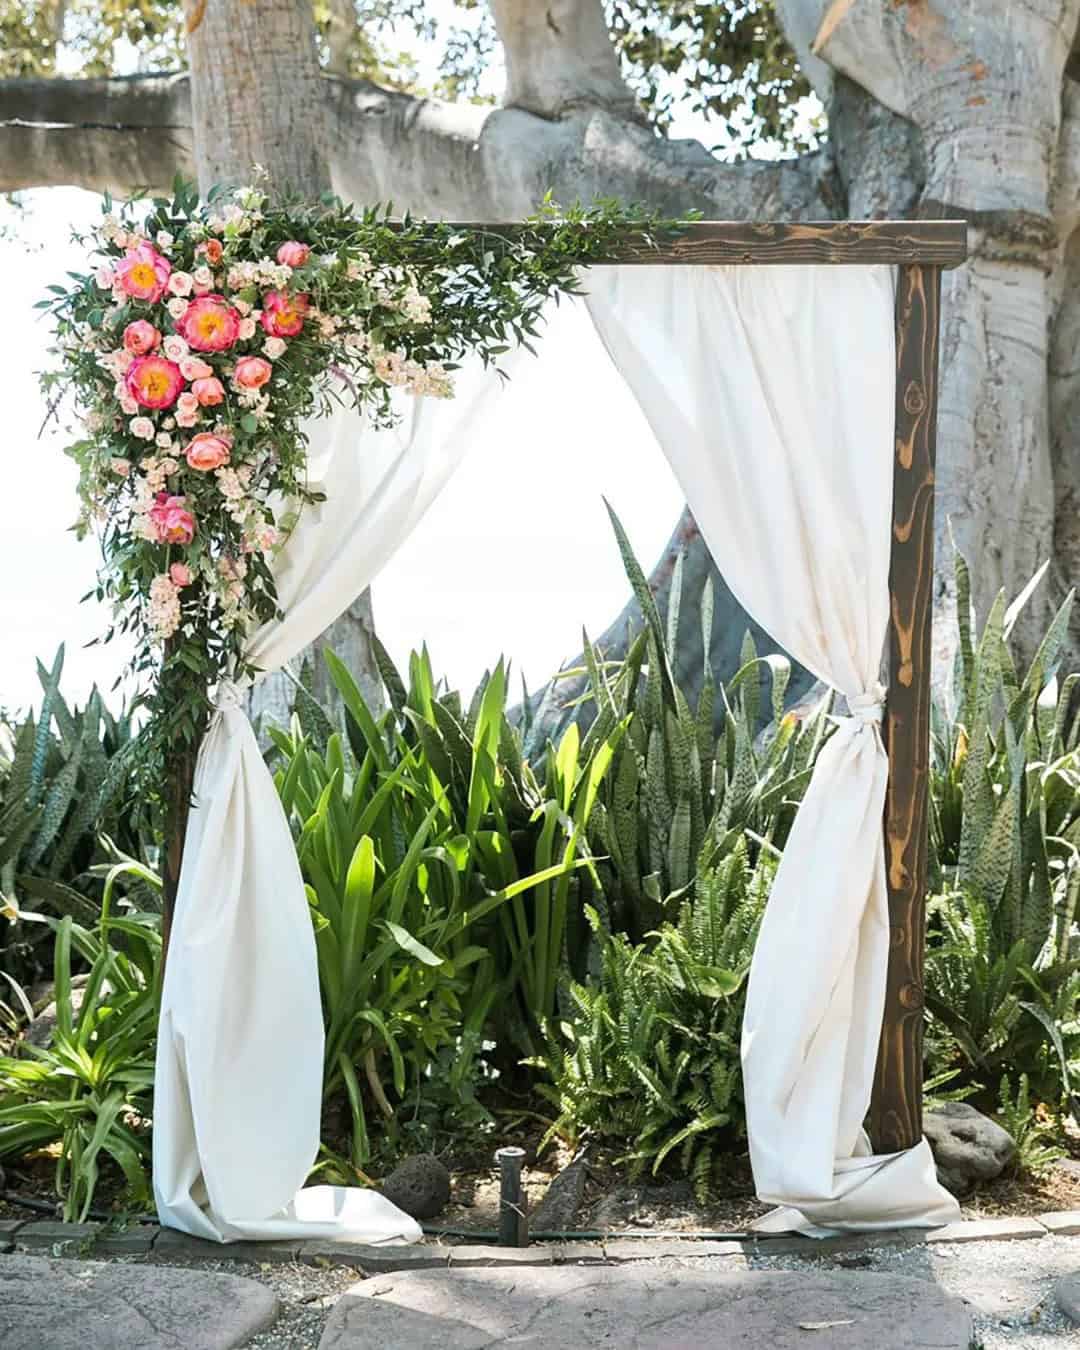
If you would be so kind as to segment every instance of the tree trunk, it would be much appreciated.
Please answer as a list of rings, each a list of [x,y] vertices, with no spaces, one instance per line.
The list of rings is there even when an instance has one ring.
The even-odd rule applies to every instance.
[[[188,37],[194,153],[200,189],[204,196],[214,184],[250,182],[256,164],[269,172],[271,189],[315,198],[330,189],[325,85],[318,65],[310,0],[209,0],[205,6],[188,1]],[[340,704],[320,652],[329,646],[353,672],[373,707],[381,706],[381,690],[369,639],[372,628],[371,598],[369,589],[332,625],[312,649],[312,693],[330,709]],[[287,725],[295,696],[294,682],[304,658],[290,663],[291,673],[275,672],[262,679],[249,698],[249,712],[262,721]]]

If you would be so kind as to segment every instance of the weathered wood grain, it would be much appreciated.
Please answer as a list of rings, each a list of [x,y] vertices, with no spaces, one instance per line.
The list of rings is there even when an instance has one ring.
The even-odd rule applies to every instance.
[[[871,1112],[871,1131],[876,1151],[890,1153],[913,1146],[922,1135],[923,980],[928,826],[931,671],[931,636],[934,564],[934,473],[941,272],[937,266],[908,265],[898,269],[896,307],[896,354],[897,366],[893,522],[890,576],[890,674],[885,725],[889,770],[884,826],[891,937],[885,1009]]]
[[[966,258],[967,225],[960,220],[914,220],[908,221],[826,222],[779,223],[702,221],[686,224],[680,237],[650,249],[630,242],[609,260],[623,265],[646,264],[758,265],[783,264],[923,264],[954,268]],[[523,230],[521,223],[460,222],[453,227],[463,231],[476,230],[507,237]]]

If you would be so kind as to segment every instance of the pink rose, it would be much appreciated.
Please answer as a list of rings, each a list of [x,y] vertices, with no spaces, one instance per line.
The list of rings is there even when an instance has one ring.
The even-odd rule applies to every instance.
[[[199,399],[192,389],[181,394],[177,401],[177,414],[184,414],[197,413],[199,406]]]
[[[122,412],[128,416],[132,416],[138,412],[138,403],[127,394],[125,389],[125,395],[119,399]]]
[[[252,338],[255,334],[257,326],[255,320],[250,317],[246,317],[241,320],[239,327],[239,340],[243,341]]]
[[[200,406],[215,406],[220,404],[224,401],[225,392],[221,382],[214,377],[196,379],[192,385],[191,391]]]
[[[143,355],[157,347],[161,339],[161,334],[154,325],[145,320],[140,319],[129,324],[125,327],[123,334],[123,347],[134,356]]]
[[[179,362],[180,369],[184,379],[192,382],[203,379],[210,378],[213,374],[213,368],[200,358],[188,355]]]
[[[174,334],[168,336],[164,339],[163,348],[164,353],[170,360],[178,362],[188,355],[188,345],[184,338]]]
[[[225,433],[202,432],[194,437],[187,448],[186,458],[190,467],[201,472],[209,472],[217,469],[228,463],[232,446],[232,438]]]
[[[272,337],[288,337],[298,335],[302,330],[305,316],[309,307],[309,296],[305,294],[291,295],[283,291],[271,290],[264,295],[261,322],[268,335]]]
[[[272,368],[269,362],[261,357],[255,356],[243,357],[237,362],[233,378],[237,385],[245,389],[259,389],[271,379]]]
[[[177,321],[177,331],[195,351],[221,351],[230,348],[237,341],[240,319],[236,311],[221,295],[207,294],[190,302],[184,313]]]
[[[278,248],[276,258],[278,263],[294,268],[301,267],[309,260],[311,250],[309,245],[296,241],[287,241]]]
[[[158,495],[148,514],[158,542],[166,543],[189,544],[195,533],[195,519],[191,511],[187,509],[186,499],[181,496],[172,496],[162,490]]]
[[[179,588],[185,587],[191,584],[192,578],[190,567],[186,564],[179,562],[174,562],[169,569],[169,575],[170,579],[175,586]]]
[[[165,292],[171,272],[171,264],[148,242],[140,242],[136,247],[127,249],[124,257],[116,266],[116,284],[128,296],[153,303],[157,302]]]
[[[169,278],[167,286],[169,292],[173,295],[179,297],[185,297],[190,294],[194,283],[193,278],[188,272],[174,271]]]
[[[125,384],[129,395],[142,407],[156,409],[171,407],[183,387],[183,379],[178,366],[173,362],[162,357],[151,355],[144,355],[135,359],[125,377]]]

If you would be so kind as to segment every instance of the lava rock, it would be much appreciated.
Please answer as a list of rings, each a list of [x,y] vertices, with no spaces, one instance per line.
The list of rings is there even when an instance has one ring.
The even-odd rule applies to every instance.
[[[439,1215],[449,1201],[451,1180],[450,1175],[444,1164],[431,1154],[419,1154],[405,1159],[386,1179],[381,1188],[381,1193],[394,1204],[417,1220],[429,1219]]]
[[[963,1195],[978,1182],[991,1180],[1000,1175],[1016,1156],[1016,1144],[1012,1136],[997,1123],[966,1103],[951,1102],[924,1114],[924,1132],[934,1154],[939,1178],[943,1186],[955,1194]]]
[[[575,1219],[582,1204],[588,1171],[584,1157],[569,1164],[553,1178],[547,1190],[530,1217],[530,1227],[535,1232],[563,1232],[573,1229]]]

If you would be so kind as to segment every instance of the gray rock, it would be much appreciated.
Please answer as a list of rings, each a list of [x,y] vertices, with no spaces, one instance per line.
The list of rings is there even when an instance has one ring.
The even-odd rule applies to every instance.
[[[39,1048],[44,1048],[50,1043],[57,1023],[57,1007],[55,1001],[49,1001],[35,1016],[24,1031],[24,1040],[30,1044]],[[83,974],[72,977],[71,1004],[73,1014],[77,1014],[83,1005],[89,975]],[[107,982],[103,987],[103,992],[108,990]]]
[[[954,1102],[924,1113],[924,1132],[934,1154],[940,1183],[955,1194],[964,1194],[978,1182],[991,1180],[1000,1175],[1016,1156],[1016,1144],[1011,1135],[999,1125],[966,1103]]]
[[[927,1350],[969,1350],[972,1337],[971,1314],[963,1302],[925,1280],[869,1273],[743,1271],[727,1274],[638,1265],[623,1267],[539,1267],[534,1269],[433,1271],[375,1277],[353,1287],[340,1299],[327,1324],[319,1350],[369,1350],[370,1346],[393,1345],[396,1350],[483,1350],[494,1345],[512,1345],[521,1350],[590,1350],[622,1345],[638,1350],[763,1350],[805,1350],[810,1344],[823,1350]]]
[[[17,1255],[0,1259],[0,1350],[178,1350],[231,1350],[271,1324],[280,1312],[277,1297],[261,1284],[230,1275],[157,1266],[63,1260]]]
[[[450,1175],[444,1164],[431,1154],[419,1154],[405,1159],[386,1179],[380,1189],[382,1194],[406,1213],[419,1220],[434,1218],[445,1208],[450,1196]]]
[[[588,1170],[585,1159],[579,1158],[561,1170],[550,1183],[545,1194],[530,1216],[529,1223],[530,1230],[534,1232],[565,1232],[573,1229],[576,1217],[583,1202]]]
[[[1055,1295],[1057,1303],[1064,1314],[1074,1322],[1080,1323],[1080,1274],[1072,1274],[1064,1277],[1058,1281],[1055,1287]]]

